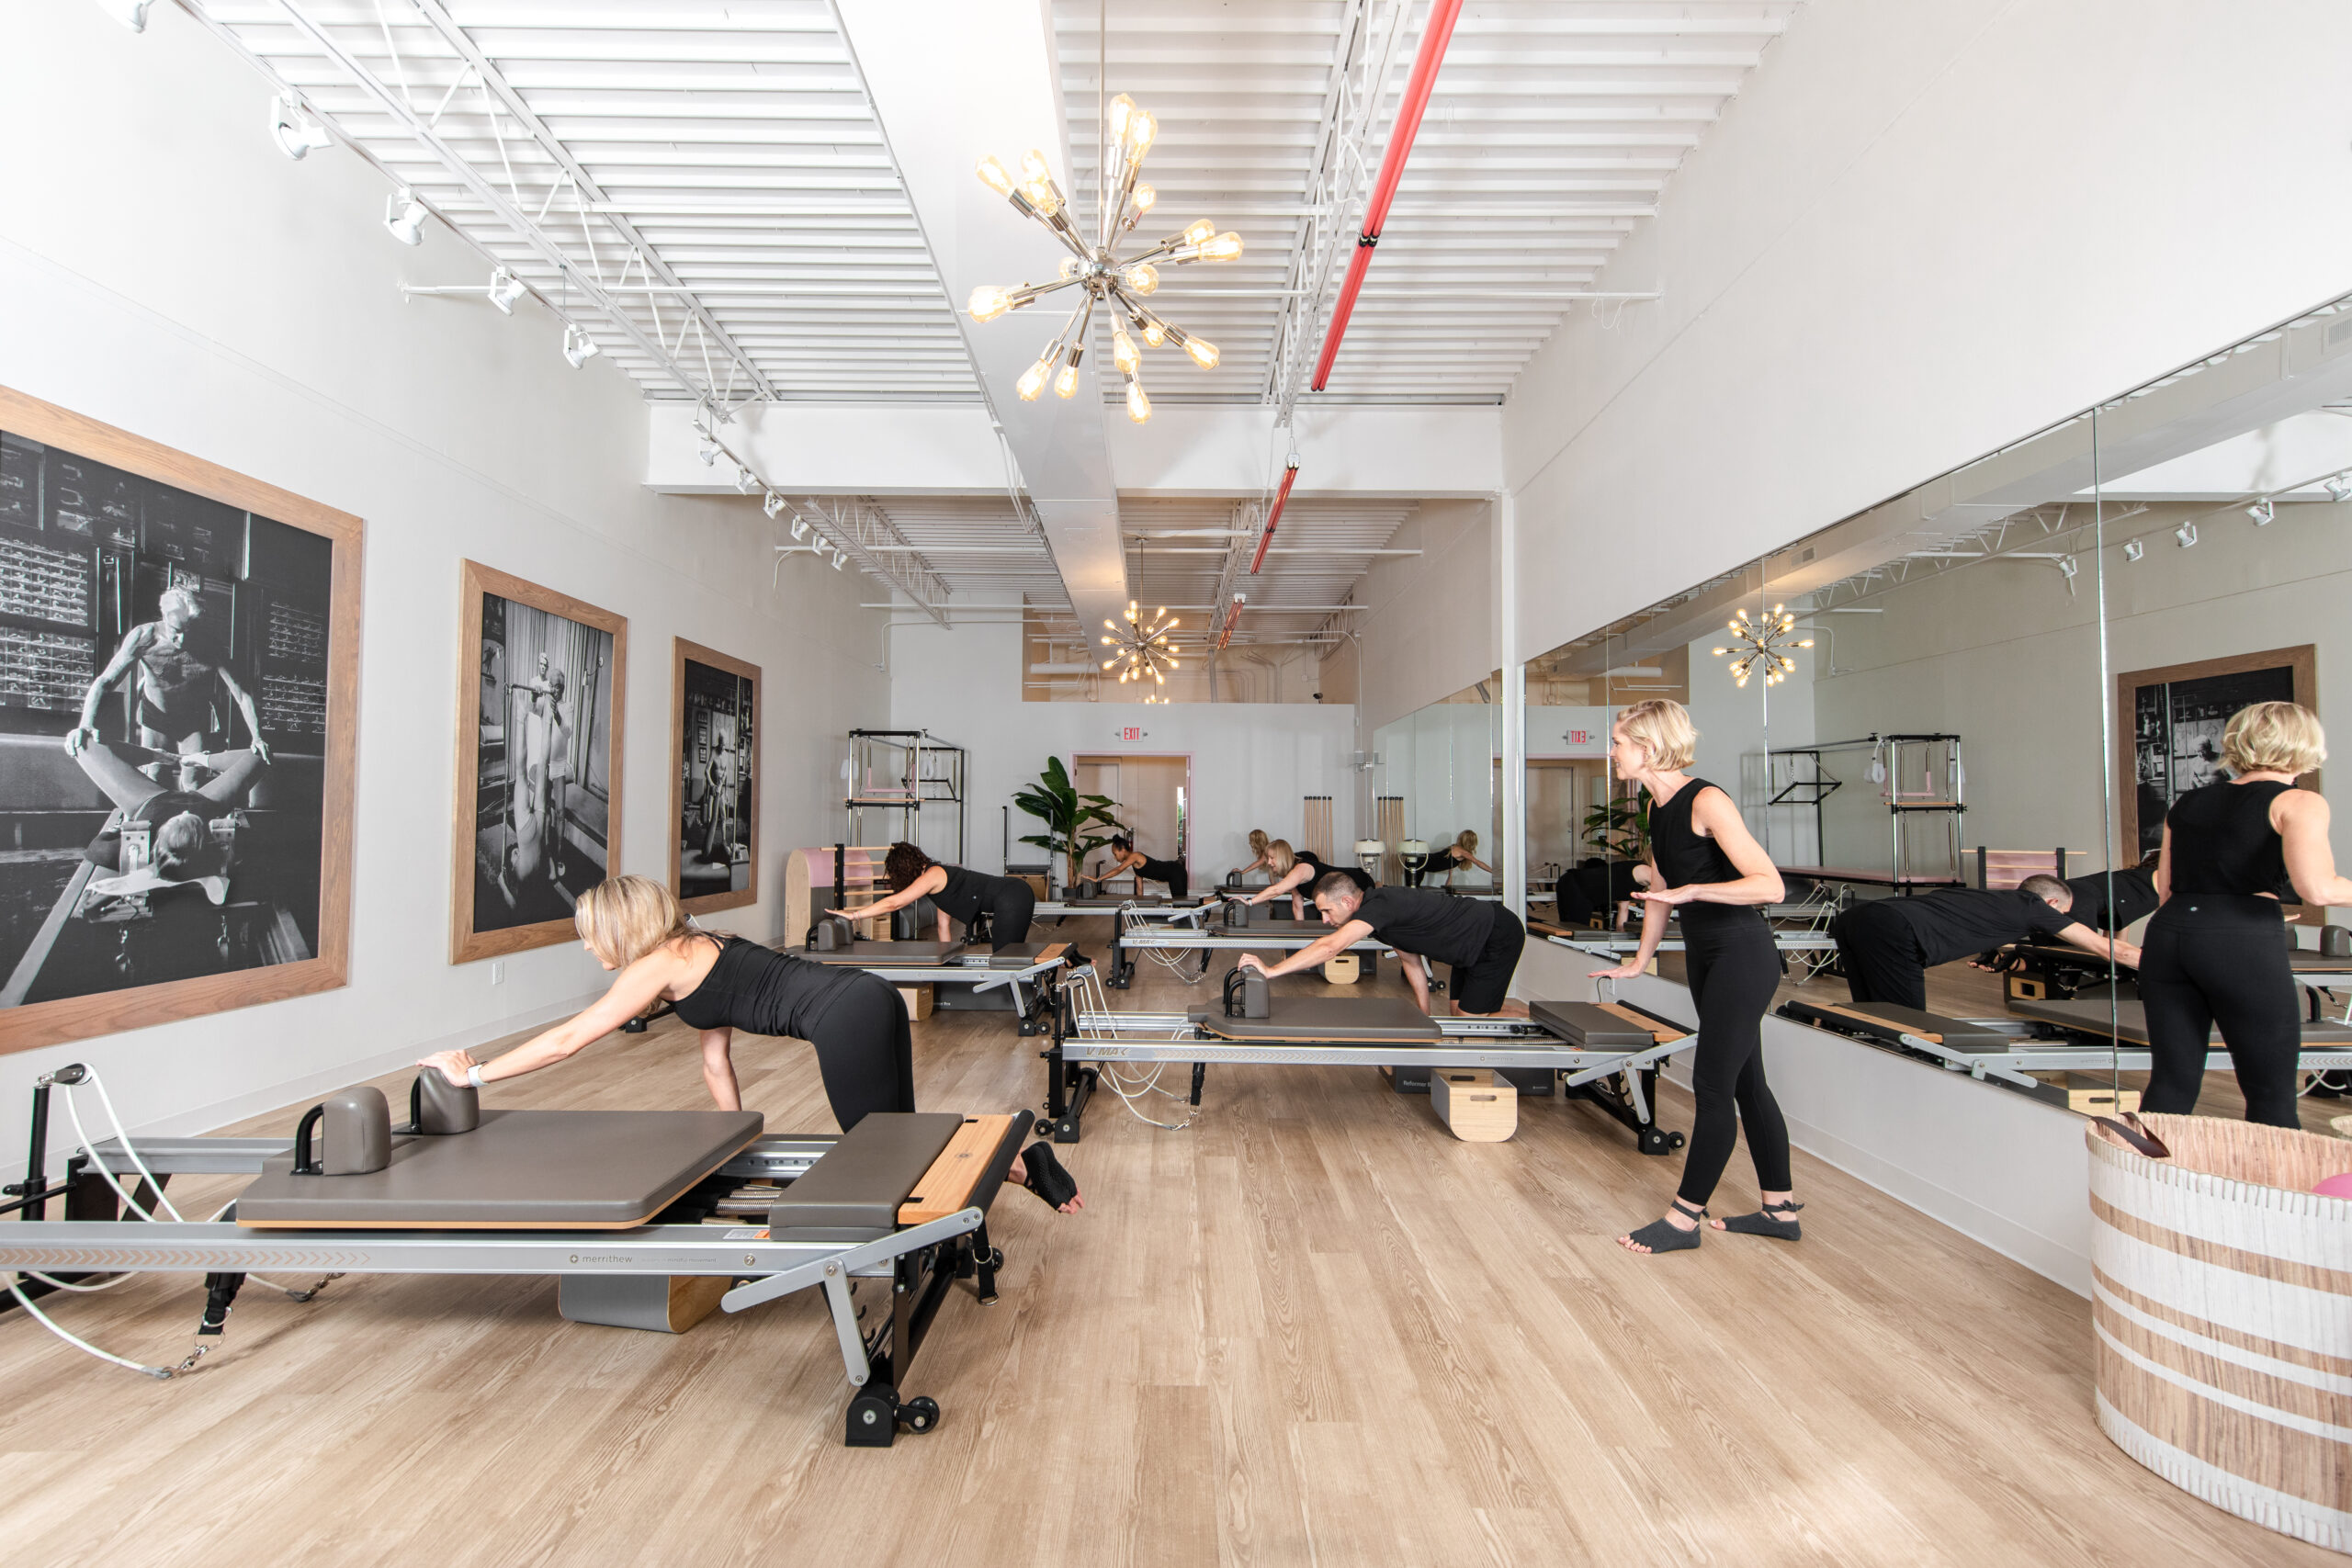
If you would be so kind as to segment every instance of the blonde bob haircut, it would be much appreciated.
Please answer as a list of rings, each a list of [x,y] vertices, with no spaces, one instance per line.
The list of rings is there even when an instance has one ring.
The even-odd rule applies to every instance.
[[[1270,841],[1263,852],[1270,870],[1277,881],[1289,874],[1297,863],[1295,855],[1291,845],[1286,840],[1276,839]]]
[[[1679,770],[1691,764],[1700,735],[1683,704],[1668,699],[1649,699],[1634,704],[1621,712],[1616,723],[1626,738],[1642,746],[1653,769]]]
[[[576,902],[574,921],[577,933],[601,962],[621,970],[670,941],[696,931],[675,897],[664,886],[642,875],[626,874],[605,881],[583,894]]]
[[[1271,841],[1266,832],[1262,829],[1251,829],[1248,836],[1249,846],[1254,856],[1261,857],[1266,853]]]
[[[2324,727],[2312,711],[2295,703],[2271,701],[2252,704],[2234,714],[2226,725],[2222,746],[2222,761],[2234,775],[2263,769],[2298,775],[2314,771],[2326,758]]]

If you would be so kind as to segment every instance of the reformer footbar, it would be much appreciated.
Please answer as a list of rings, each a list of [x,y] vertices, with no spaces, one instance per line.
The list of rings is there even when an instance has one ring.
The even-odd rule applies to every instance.
[[[176,1368],[145,1366],[78,1341],[33,1307],[28,1286],[8,1276],[14,1299],[80,1348],[154,1377],[187,1371],[219,1338],[240,1284],[257,1269],[315,1269],[323,1273],[553,1274],[566,1318],[672,1331],[682,1280],[741,1281],[724,1294],[700,1290],[696,1316],[715,1304],[733,1312],[812,1285],[825,1289],[855,1395],[845,1420],[852,1446],[887,1446],[899,1425],[924,1432],[937,1424],[937,1404],[897,1392],[941,1303],[959,1279],[990,1302],[1002,1256],[988,1242],[985,1216],[1033,1120],[1026,1111],[994,1117],[876,1113],[844,1137],[761,1135],[759,1117],[738,1112],[483,1112],[479,1129],[449,1134],[400,1133],[383,1170],[335,1176],[294,1174],[287,1139],[219,1138],[84,1141],[62,1183],[45,1177],[46,1082],[37,1101],[34,1156],[21,1208],[39,1220],[0,1230],[0,1270],[204,1272],[208,1290],[198,1349]],[[173,1174],[256,1173],[251,1192],[209,1222],[122,1223],[116,1199],[142,1217]],[[784,1189],[764,1226],[699,1224],[745,1182]],[[871,1336],[859,1332],[846,1287],[859,1274],[892,1279],[892,1312]],[[596,1122],[573,1128],[583,1158],[534,1170],[565,1117]],[[405,1190],[433,1216],[403,1224],[394,1210]],[[62,1194],[68,1219],[38,1219],[41,1205]],[[140,1193],[126,1193],[115,1177],[136,1170]],[[615,1204],[644,1211],[614,1227]]]

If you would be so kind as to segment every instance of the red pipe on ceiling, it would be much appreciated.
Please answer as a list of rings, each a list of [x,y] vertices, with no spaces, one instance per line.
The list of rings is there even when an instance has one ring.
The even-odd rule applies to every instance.
[[[1374,249],[1399,185],[1461,7],[1461,0],[1432,0],[1418,51],[1351,264],[1336,303],[1311,385],[1315,391],[1325,390]]]
[[[1259,573],[1279,520],[1298,472],[1299,459],[1294,453],[1287,458],[1285,471],[1268,515],[1250,571],[1253,576]]]

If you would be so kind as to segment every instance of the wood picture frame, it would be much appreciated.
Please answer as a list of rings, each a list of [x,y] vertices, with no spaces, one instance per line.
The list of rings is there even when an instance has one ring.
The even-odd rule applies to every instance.
[[[2292,694],[2285,698],[2316,712],[2316,646],[2307,644],[2122,672],[2115,677],[2119,837],[2126,865],[2144,853],[2143,818],[2180,793],[2144,777],[2143,753],[2152,743],[2140,716],[2143,695],[2156,688],[2186,686],[2280,671],[2278,686]],[[2301,781],[2316,791],[2321,784],[2316,772]]]
[[[450,963],[459,964],[576,940],[570,910],[579,893],[614,872],[619,857],[628,628],[626,617],[469,558],[461,561],[457,761],[454,795]],[[485,722],[484,685],[498,692],[497,724]],[[525,670],[507,665],[510,651]]]
[[[757,901],[760,856],[758,745],[762,734],[760,667],[682,637],[673,638],[668,885],[689,913],[710,913],[748,906]],[[689,837],[698,829],[707,847],[695,860],[707,867],[717,833],[727,833],[726,843],[743,846],[741,886],[733,886],[735,860],[731,852],[727,863],[729,886],[724,890],[689,894],[684,883]],[[707,724],[718,720],[713,709],[692,700],[714,675],[747,683],[737,700],[735,733],[722,739],[694,734],[695,714],[703,714]],[[715,817],[710,805],[721,790],[734,792],[737,801]],[[699,773],[705,793],[699,800],[692,784]],[[729,829],[740,829],[743,836],[736,840]],[[689,822],[689,813],[699,811],[698,820]]]
[[[52,842],[38,855],[72,868],[45,918],[0,953],[0,1055],[340,988],[348,982],[364,522],[358,517],[8,388],[1,389],[0,519],[17,584],[87,561],[88,637],[29,632],[28,604],[9,603],[0,630],[19,655],[44,635],[91,661],[92,682],[126,658],[161,596],[174,591],[217,610],[209,632],[200,607],[175,635],[180,649],[204,651],[206,732],[231,741],[242,727],[272,755],[211,829],[220,874],[131,893],[108,892],[105,870],[70,843]],[[68,753],[62,738],[82,715],[58,706],[65,682],[14,707],[0,742],[0,816],[101,817],[119,851],[137,814],[120,801],[102,806],[99,776],[81,757],[117,753],[146,769],[174,768],[169,756],[192,750],[176,738],[152,739],[143,653],[104,689],[95,739]],[[108,917],[110,988],[74,991],[93,967],[72,953],[96,910]],[[210,944],[231,968],[141,982],[139,975],[209,966],[200,950]],[[77,787],[87,798],[70,807],[37,807]],[[176,777],[183,788],[230,777],[208,766],[209,778]],[[247,834],[268,840],[268,853],[246,856]],[[316,832],[316,885],[308,876],[311,833]],[[214,883],[223,897],[203,907]]]

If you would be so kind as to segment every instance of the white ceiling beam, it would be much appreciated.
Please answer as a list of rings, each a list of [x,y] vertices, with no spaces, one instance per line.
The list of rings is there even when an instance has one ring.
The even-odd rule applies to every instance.
[[[1025,150],[1040,149],[1068,191],[1069,167],[1054,46],[1040,0],[831,0],[835,16],[950,300],[963,300],[976,285],[1050,281],[1064,253],[1046,232],[974,177],[974,165],[987,152],[1018,163]],[[1013,385],[1060,322],[1038,312],[983,324],[956,317],[973,368],[1059,565],[1066,590],[1083,622],[1118,614],[1128,598],[1102,387],[1091,356],[1080,367],[1077,396],[1022,402]]]

